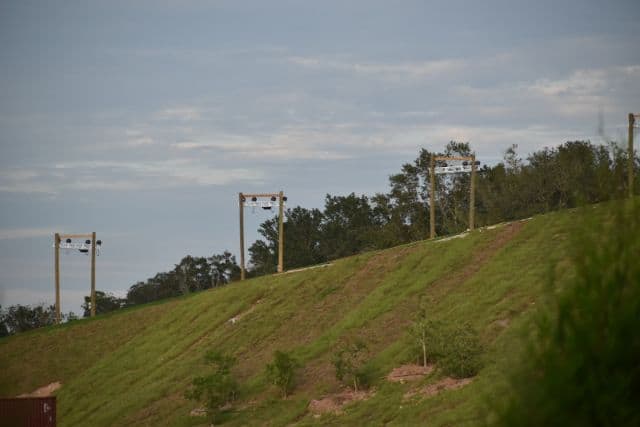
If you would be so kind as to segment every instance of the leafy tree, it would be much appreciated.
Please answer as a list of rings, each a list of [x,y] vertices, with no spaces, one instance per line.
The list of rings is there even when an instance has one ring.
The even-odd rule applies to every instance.
[[[195,377],[192,381],[192,387],[185,392],[185,398],[204,403],[212,422],[215,422],[223,406],[234,401],[238,390],[238,385],[231,373],[231,369],[236,363],[235,358],[228,356],[216,351],[210,351],[205,356],[205,362],[212,367],[213,372],[206,376]]]
[[[324,215],[321,227],[322,239],[320,243],[320,253],[328,260],[352,255],[366,249],[373,248],[371,235],[374,230],[373,211],[366,196],[356,196],[354,192],[347,196],[334,196],[326,195]]]
[[[222,286],[229,283],[234,280],[237,280],[240,276],[240,267],[237,265],[235,257],[228,251],[224,251],[222,254],[214,255],[207,259],[208,264],[210,271],[210,279],[211,287],[215,287]]]
[[[4,336],[22,332],[41,327],[51,325],[55,323],[55,306],[42,304],[29,306],[17,304],[4,309],[0,308],[0,336]]]
[[[117,310],[123,307],[127,300],[119,298],[109,293],[106,293],[102,291],[96,290],[96,314],[102,314]],[[82,306],[83,310],[83,317],[91,317],[91,296],[85,296]]]
[[[445,343],[441,331],[444,329],[442,324],[429,319],[425,308],[421,308],[418,313],[415,321],[410,330],[411,334],[417,343],[421,351],[423,366],[427,366],[429,362],[433,362],[445,354]]]
[[[446,374],[456,378],[468,378],[476,375],[482,366],[482,362],[481,358],[483,349],[475,330],[470,324],[466,324],[456,325],[446,330],[442,331],[444,334],[441,339],[443,353],[440,359],[441,365],[443,370]]]
[[[288,353],[280,351],[274,351],[273,360],[266,368],[268,380],[278,387],[282,393],[283,398],[286,398],[293,388],[295,384],[295,371],[300,366],[299,362]]]
[[[363,341],[359,340],[345,343],[334,355],[332,360],[335,370],[335,375],[338,380],[353,384],[354,391],[358,391],[360,386],[366,383],[368,379],[365,366],[369,355],[367,346]]]

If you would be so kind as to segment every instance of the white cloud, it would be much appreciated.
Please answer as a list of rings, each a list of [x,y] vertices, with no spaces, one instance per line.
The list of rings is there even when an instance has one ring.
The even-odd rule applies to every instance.
[[[44,237],[50,237],[54,234],[52,230],[59,230],[61,227],[51,227],[47,228],[30,228],[0,229],[0,240],[12,240],[33,238]]]
[[[200,120],[203,114],[203,110],[199,108],[192,106],[174,106],[176,107],[167,108],[156,113],[156,117],[163,120],[175,120],[184,122]]]
[[[21,177],[17,179],[10,174],[0,175],[0,191],[31,193],[35,192],[57,194],[63,191],[105,190],[126,191],[141,189],[176,188],[190,185],[204,186],[223,185],[238,181],[261,182],[264,178],[262,171],[256,168],[235,168],[221,167],[194,159],[175,159],[177,160],[127,162],[105,161],[67,162],[56,164],[52,167],[43,167],[36,173],[28,174],[29,178]]]
[[[431,78],[456,71],[459,71],[467,67],[467,61],[460,59],[447,59],[428,61],[421,61],[390,63],[370,62],[360,62],[348,59],[302,56],[292,56],[287,59],[293,64],[306,68],[332,70],[342,71],[394,80]]]

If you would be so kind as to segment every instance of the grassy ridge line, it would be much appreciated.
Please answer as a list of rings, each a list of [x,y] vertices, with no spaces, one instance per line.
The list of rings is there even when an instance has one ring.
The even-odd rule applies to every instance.
[[[243,400],[256,402],[234,412],[230,425],[261,424],[268,418],[274,426],[290,422],[315,423],[305,412],[308,400],[337,388],[328,360],[335,343],[343,337],[364,334],[378,352],[372,363],[380,374],[407,360],[409,341],[401,326],[407,322],[411,305],[422,295],[432,300],[434,317],[447,321],[469,320],[481,331],[488,346],[488,360],[502,360],[501,351],[512,345],[511,330],[495,323],[508,318],[513,325],[521,322],[518,313],[529,308],[539,293],[548,260],[561,257],[563,237],[572,219],[568,212],[536,217],[511,241],[462,283],[442,282],[498,236],[501,228],[473,233],[465,238],[438,243],[422,242],[378,252],[364,254],[337,261],[331,267],[257,279],[171,301],[72,325],[0,341],[3,389],[29,391],[48,382],[62,380],[64,385],[58,394],[61,425],[189,425],[199,422],[187,416],[193,405],[181,397],[191,378],[200,372],[202,354],[213,347],[234,354],[239,360],[237,374],[250,389]],[[402,424],[427,415],[435,426],[474,417],[481,402],[475,396],[478,391],[490,391],[499,376],[498,362],[491,362],[470,387],[402,407],[403,386],[380,383],[377,397],[353,407],[334,422],[358,424],[364,419],[391,420]],[[298,391],[287,401],[271,400],[262,371],[276,348],[292,350],[306,364]],[[53,337],[61,337],[68,343],[54,350],[63,353],[59,365],[41,357],[52,345]],[[234,326],[227,320],[241,313],[248,313]],[[398,330],[390,337],[383,332],[390,324]],[[101,336],[96,347],[88,347],[93,335]],[[322,422],[332,422],[332,417],[323,417]]]

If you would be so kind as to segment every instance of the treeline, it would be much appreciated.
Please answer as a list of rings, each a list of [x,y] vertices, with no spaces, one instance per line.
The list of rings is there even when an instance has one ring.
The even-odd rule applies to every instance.
[[[185,256],[170,272],[161,272],[146,280],[138,282],[131,286],[123,299],[108,293],[96,290],[96,314],[101,314],[122,308],[142,304],[226,285],[240,276],[240,269],[234,256],[228,250],[222,253],[208,257],[201,257]],[[91,310],[91,296],[85,296],[83,305],[84,317],[89,317]]]
[[[199,257],[185,256],[171,271],[158,273],[145,281],[138,282],[130,287],[125,297],[121,298],[110,293],[96,290],[96,314],[102,314],[123,308],[226,285],[240,276],[240,269],[234,256],[230,252],[226,251],[221,254],[214,255],[210,257]],[[0,337],[55,324],[55,306],[42,304],[34,305],[22,305],[18,304],[6,308],[0,307]],[[89,317],[91,313],[91,296],[85,296],[82,306],[84,317]],[[61,315],[63,322],[77,320],[78,316],[72,312]]]
[[[422,149],[414,161],[403,165],[400,172],[389,177],[389,191],[370,196],[351,194],[344,196],[326,195],[324,210],[297,207],[286,210],[284,263],[287,269],[321,263],[368,250],[386,248],[428,237],[430,225],[429,218],[430,181],[429,166],[431,156],[469,156],[473,153],[469,144],[451,141],[443,152],[437,153]],[[565,142],[556,148],[547,148],[537,151],[523,159],[517,154],[517,144],[505,150],[503,161],[494,166],[484,165],[479,168],[476,179],[476,225],[480,226],[527,217],[535,214],[623,197],[627,192],[627,153],[612,142],[609,146],[597,145],[587,141]],[[458,233],[468,228],[470,174],[436,175],[436,231],[438,235]],[[278,217],[265,220],[258,229],[263,238],[249,247],[251,275],[275,273],[277,263]],[[640,162],[636,156],[635,161],[636,171]]]

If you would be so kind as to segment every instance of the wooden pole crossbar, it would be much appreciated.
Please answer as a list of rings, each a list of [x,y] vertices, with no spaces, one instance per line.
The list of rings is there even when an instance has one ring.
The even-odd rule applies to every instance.
[[[437,161],[456,160],[461,161],[475,161],[475,156],[468,156],[470,157],[462,156],[436,156],[434,157],[435,161]]]
[[[59,235],[61,239],[65,239],[69,238],[73,239],[74,238],[82,238],[91,239],[93,235],[94,234],[88,233],[90,234],[61,234]]]
[[[278,197],[280,193],[265,193],[251,194],[239,193],[246,198],[250,198],[257,197],[255,198],[270,197]]]
[[[239,214],[240,236],[240,258],[241,280],[245,280],[246,275],[245,260],[245,249],[244,226],[244,210],[246,199],[255,198],[277,198],[279,203],[278,234],[278,261],[277,272],[281,274],[284,270],[284,227],[283,223],[284,211],[284,203],[285,199],[284,192],[282,191],[276,193],[265,193],[247,194],[240,192],[239,195]]]
[[[449,160],[460,161],[471,161],[470,194],[469,219],[469,230],[474,230],[475,222],[475,183],[476,167],[475,154],[469,157],[465,156],[432,156],[430,160],[430,239],[436,238],[435,225],[435,163],[438,161],[445,161]]]

